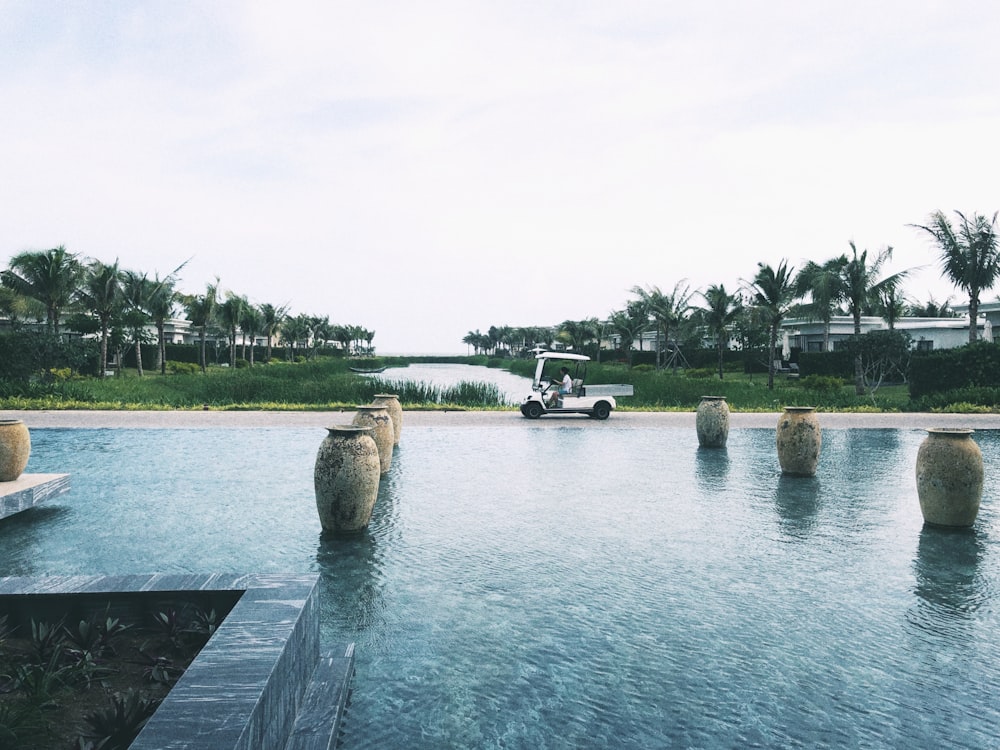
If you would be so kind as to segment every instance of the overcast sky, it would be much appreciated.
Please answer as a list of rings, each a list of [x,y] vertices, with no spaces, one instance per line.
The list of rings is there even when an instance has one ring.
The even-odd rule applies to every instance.
[[[904,289],[915,300],[965,298],[941,278],[934,248],[908,224],[924,222],[933,210],[993,213],[999,208],[1000,4],[984,2],[856,2],[486,1],[430,2],[160,2],[0,0],[0,263],[19,252],[63,245],[76,254],[163,276],[189,258],[179,289],[198,293],[218,275],[222,287],[250,298],[374,330],[379,352],[465,352],[464,334],[493,325],[548,325],[622,310],[636,285],[670,290],[683,279],[695,290],[720,282],[733,291],[763,263],[822,261],[848,250],[849,240],[873,253],[894,246],[893,271],[923,265]]]

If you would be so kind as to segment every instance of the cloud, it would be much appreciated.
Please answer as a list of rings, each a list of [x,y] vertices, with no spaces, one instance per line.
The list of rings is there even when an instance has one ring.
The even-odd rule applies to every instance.
[[[637,2],[519,3],[74,3],[63,5],[0,3],[0,95],[8,105],[0,129],[1,248],[10,253],[57,244],[145,271],[168,271],[192,255],[182,285],[197,290],[217,275],[239,294],[375,329],[381,350],[459,350],[465,331],[503,324],[543,324],[604,314],[624,306],[631,286],[724,283],[732,289],[762,261],[822,259],[844,251],[850,238],[863,247],[895,246],[898,267],[932,263],[934,250],[907,226],[938,208],[990,212],[998,156],[992,146],[1000,112],[990,75],[1000,61],[990,35],[999,11],[971,3],[701,4]],[[912,297],[947,288],[935,270],[911,281]]]

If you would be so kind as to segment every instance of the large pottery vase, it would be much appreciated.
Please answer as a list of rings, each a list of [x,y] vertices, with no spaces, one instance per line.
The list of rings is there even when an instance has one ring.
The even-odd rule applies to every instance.
[[[380,472],[380,463],[378,449],[372,436],[373,427],[345,426],[328,427],[328,434],[321,443],[317,455],[314,472],[314,481],[317,510],[323,530],[329,532],[353,532],[363,530],[369,523],[378,492]]]
[[[729,408],[723,396],[703,396],[696,412],[696,428],[699,445],[706,448],[718,448],[725,447],[727,441],[729,429]]]
[[[376,394],[373,399],[372,404],[375,405],[385,406],[390,416],[393,425],[394,433],[394,445],[399,445],[402,427],[403,411],[397,395],[393,394]]]
[[[28,462],[31,446],[29,430],[20,419],[1,419],[0,424],[0,482],[8,482],[16,480],[23,472]]]
[[[820,425],[814,407],[787,406],[779,418],[776,433],[776,441],[779,463],[784,474],[795,476],[813,476],[817,468],[822,441]]]
[[[981,450],[971,437],[973,429],[936,428],[927,430],[928,435],[919,447],[916,462],[916,478],[918,498],[925,522],[932,525],[955,527],[967,527],[973,525],[978,515],[984,478],[984,470]]]
[[[391,466],[395,435],[391,418],[385,406],[368,405],[356,407],[357,411],[353,421],[353,425],[373,427],[372,436],[378,449],[381,467],[381,475],[389,472]]]

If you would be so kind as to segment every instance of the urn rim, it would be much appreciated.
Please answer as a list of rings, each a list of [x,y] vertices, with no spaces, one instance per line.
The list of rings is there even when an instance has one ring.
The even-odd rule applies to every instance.
[[[711,395],[704,395],[700,397],[703,400],[724,400],[728,397],[725,396]]]
[[[783,409],[787,412],[805,412],[816,411],[817,407],[813,406],[784,406]]]
[[[337,434],[337,433],[346,435],[357,434],[366,434],[376,429],[372,426],[366,425],[335,425],[324,428],[331,434]]]
[[[23,424],[23,420],[16,418],[0,418],[0,426],[6,426],[19,424]]]
[[[971,428],[949,427],[932,427],[930,428],[925,428],[925,430],[928,434],[935,435],[961,437],[971,436],[976,431]]]

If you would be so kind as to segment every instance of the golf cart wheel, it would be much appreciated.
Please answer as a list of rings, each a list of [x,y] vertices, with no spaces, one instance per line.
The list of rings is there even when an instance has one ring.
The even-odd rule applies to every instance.
[[[596,419],[601,420],[605,420],[610,416],[611,408],[609,403],[601,401],[595,405],[591,416]]]
[[[529,402],[522,407],[522,412],[524,416],[530,419],[538,419],[542,414],[543,410],[541,404],[534,402]]]

